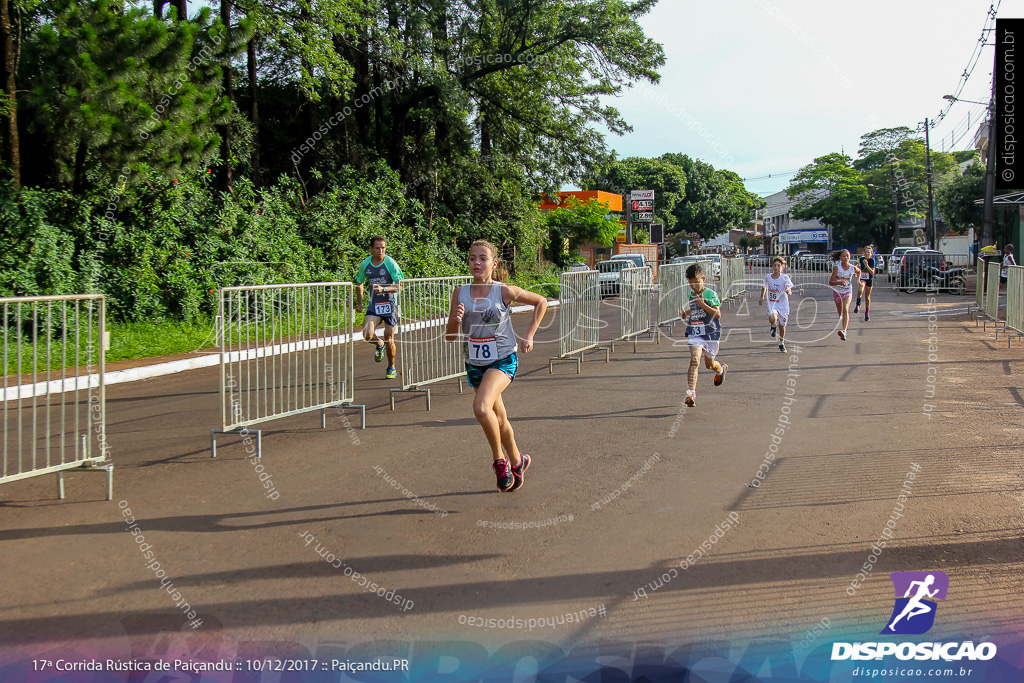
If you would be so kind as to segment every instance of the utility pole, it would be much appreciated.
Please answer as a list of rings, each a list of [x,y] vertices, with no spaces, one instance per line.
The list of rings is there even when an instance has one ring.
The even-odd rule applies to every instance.
[[[931,249],[938,249],[937,229],[935,223],[933,215],[933,201],[932,170],[930,160],[929,125],[929,120],[927,117],[924,122],[926,138],[926,171],[928,198],[927,215],[926,225],[931,241]]]
[[[894,222],[894,233],[892,249],[899,245],[899,228],[898,189],[895,177],[894,166],[893,162],[890,160],[890,170],[893,186]]]
[[[986,176],[985,190],[983,208],[983,218],[982,235],[980,243],[981,248],[994,243],[994,201],[995,179],[995,147],[994,143],[995,111],[994,94],[989,104],[988,138],[987,143]]]

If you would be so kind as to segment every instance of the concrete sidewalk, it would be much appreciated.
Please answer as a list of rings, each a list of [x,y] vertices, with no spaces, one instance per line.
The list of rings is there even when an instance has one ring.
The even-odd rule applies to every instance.
[[[731,367],[720,389],[701,371],[696,408],[682,408],[686,349],[670,340],[617,346],[610,363],[590,354],[579,376],[570,364],[548,369],[558,323],[551,312],[534,353],[521,356],[520,373],[505,398],[520,446],[534,458],[522,491],[497,493],[483,436],[455,380],[436,385],[430,412],[418,394],[399,399],[396,412],[388,411],[388,382],[368,347],[357,346],[357,403],[367,403],[367,430],[358,430],[357,417],[331,414],[325,431],[314,413],[267,424],[258,468],[237,438],[219,438],[217,460],[209,457],[209,431],[219,416],[215,367],[109,387],[107,432],[116,466],[114,502],[103,501],[103,476],[87,473],[67,475],[67,500],[55,501],[51,476],[0,486],[0,572],[0,643],[20,651],[99,651],[135,657],[164,656],[173,648],[234,657],[263,647],[312,656],[328,642],[459,640],[488,646],[537,640],[562,647],[609,638],[635,643],[754,639],[798,642],[825,619],[829,638],[874,638],[893,607],[892,570],[942,570],[950,576],[950,595],[930,636],[1012,634],[1024,631],[1021,452],[1021,346],[1008,350],[962,316],[971,297],[940,296],[930,308],[925,298],[878,291],[869,324],[854,317],[847,343],[836,338],[831,298],[809,293],[800,325],[791,325],[789,353],[779,353],[754,296],[727,308],[721,359]],[[860,581],[857,577],[909,485],[892,537]],[[610,331],[617,329],[613,299],[603,304]]]

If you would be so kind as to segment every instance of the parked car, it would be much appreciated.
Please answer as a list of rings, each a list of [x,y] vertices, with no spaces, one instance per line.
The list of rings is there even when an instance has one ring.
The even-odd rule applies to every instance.
[[[921,251],[921,248],[917,247],[895,247],[892,254],[888,259],[888,267],[887,271],[888,275],[888,279],[890,282],[895,278],[897,273],[898,273],[902,256],[909,251]]]
[[[746,256],[746,264],[749,266],[756,266],[760,267],[765,266],[769,266],[771,262],[771,257],[766,254],[751,254]]]
[[[610,297],[619,295],[620,285],[621,269],[628,267],[634,267],[633,262],[628,259],[611,259],[596,263],[596,268],[599,274],[599,285],[601,297]]]
[[[644,254],[616,254],[608,260],[625,260],[632,263],[631,267],[646,267],[650,265]]]
[[[581,261],[575,261],[570,264],[566,272],[581,272],[589,270],[590,268],[585,262]]]
[[[685,264],[712,261],[712,273],[705,273],[705,277],[712,278],[720,273],[721,265],[721,257],[717,254],[703,254],[699,255],[691,255],[683,257],[677,257],[672,259],[672,263],[683,263]]]
[[[831,272],[834,265],[830,255],[826,254],[812,254],[804,257],[802,261],[804,269],[820,272]]]
[[[793,269],[798,269],[802,268],[804,259],[814,254],[809,250],[803,249],[799,249],[792,252],[788,258],[787,261],[788,266]]]

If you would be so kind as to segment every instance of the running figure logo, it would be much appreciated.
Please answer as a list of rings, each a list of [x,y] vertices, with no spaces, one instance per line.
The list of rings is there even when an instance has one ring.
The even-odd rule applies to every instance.
[[[942,571],[931,571],[927,572],[892,572],[890,576],[894,586],[896,598],[892,614],[887,625],[880,634],[899,634],[908,635],[925,633],[932,627],[937,609],[937,600],[945,600],[949,582],[948,576]]]

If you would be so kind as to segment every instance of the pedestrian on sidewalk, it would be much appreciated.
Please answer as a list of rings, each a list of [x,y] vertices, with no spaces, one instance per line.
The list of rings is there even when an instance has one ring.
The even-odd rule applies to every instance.
[[[1014,248],[1013,244],[1005,244],[1003,251],[1002,265],[1000,273],[1000,281],[1004,286],[1007,281],[1008,275],[1008,267],[1011,266],[1017,265],[1014,258]]]
[[[518,366],[516,335],[511,324],[510,311],[513,301],[534,306],[533,316],[522,339],[522,352],[529,353],[533,348],[533,339],[546,312],[547,300],[539,294],[504,283],[507,273],[500,260],[497,247],[490,242],[478,240],[471,245],[468,262],[473,284],[459,286],[453,291],[445,336],[447,342],[459,341],[459,330],[466,336],[465,361],[468,381],[475,391],[473,411],[488,441],[499,491],[513,491],[523,486],[525,471],[530,465],[530,456],[519,450],[502,395],[515,378]]]

